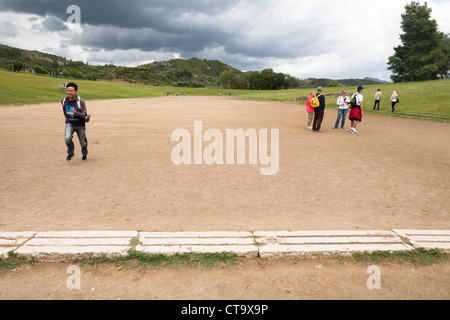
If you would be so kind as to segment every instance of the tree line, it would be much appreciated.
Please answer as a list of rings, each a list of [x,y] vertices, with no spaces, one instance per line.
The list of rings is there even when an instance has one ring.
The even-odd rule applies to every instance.
[[[300,80],[287,74],[274,72],[270,67],[261,71],[242,72],[235,70],[227,70],[222,73],[219,80],[221,85],[225,88],[230,89],[239,89],[262,90],[274,90],[294,88],[299,88],[301,84]]]

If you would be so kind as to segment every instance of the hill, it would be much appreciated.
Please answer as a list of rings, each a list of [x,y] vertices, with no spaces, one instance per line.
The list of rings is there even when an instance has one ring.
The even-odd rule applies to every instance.
[[[136,67],[126,67],[109,64],[102,66],[96,66],[80,61],[74,61],[51,54],[21,49],[0,44],[0,68],[12,71],[47,75],[57,78],[92,80],[109,80],[120,79],[128,82],[159,86],[164,85],[179,87],[205,87],[209,86],[242,89],[254,89],[269,88],[273,89],[302,88],[314,88],[320,85],[326,87],[368,85],[381,83],[371,79],[345,79],[341,80],[323,79],[311,79],[301,80],[289,75],[274,72],[270,69],[259,71],[242,72],[218,60],[205,60],[193,58],[187,60],[181,59],[174,59],[167,61],[156,62]],[[224,71],[228,73],[228,77],[220,78]],[[271,82],[263,85],[266,81]]]
[[[232,67],[217,60],[203,60],[196,58],[192,58],[187,60],[181,59],[173,59],[168,61],[156,62],[140,66],[142,68],[152,70],[157,73],[176,83],[176,85],[193,87],[200,85],[220,85],[219,80],[221,74],[225,71],[231,71],[240,72],[240,71]]]
[[[90,65],[81,61],[73,61],[65,58],[50,54],[16,48],[0,44],[0,67],[10,71],[41,74],[59,77],[88,80],[110,80],[119,79],[134,83],[157,85],[167,85],[189,87],[201,87],[213,85],[218,86],[221,73],[228,70],[239,72],[240,71],[228,65],[216,60],[202,60],[197,58],[193,58],[188,60],[178,59],[153,63],[136,67],[129,67],[117,66],[110,64],[102,66],[96,66]]]

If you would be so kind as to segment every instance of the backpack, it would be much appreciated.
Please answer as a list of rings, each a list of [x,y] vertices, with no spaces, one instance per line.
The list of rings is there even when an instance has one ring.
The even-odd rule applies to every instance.
[[[80,100],[81,99],[78,95],[77,98],[77,105],[78,109],[81,109]],[[86,123],[90,121],[90,119],[91,115],[89,113],[89,116],[88,114],[84,120]],[[68,97],[64,98],[63,102],[62,103],[64,108],[64,106],[67,98]]]
[[[357,98],[356,98],[358,94],[355,94],[352,98],[350,103],[351,107],[351,108],[355,108],[359,107],[357,103]]]
[[[320,105],[319,97],[323,94],[319,94],[319,95],[311,99],[311,106],[313,109],[319,107]]]

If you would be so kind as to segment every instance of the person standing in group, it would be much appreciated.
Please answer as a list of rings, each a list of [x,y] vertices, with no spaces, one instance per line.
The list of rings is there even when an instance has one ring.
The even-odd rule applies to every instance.
[[[340,121],[341,123],[341,128],[345,130],[345,126],[346,116],[348,111],[350,100],[345,90],[343,90],[340,97],[338,98],[337,102],[338,108],[338,112],[337,119],[335,125],[332,129],[336,129],[338,128]],[[341,120],[342,117],[342,122]]]
[[[399,101],[398,97],[398,93],[397,95],[396,91],[393,91],[393,93],[390,100],[391,104],[392,110],[391,112],[395,112],[396,111],[395,106]]]
[[[350,113],[349,118],[351,121],[351,126],[350,133],[354,134],[358,134],[359,133],[356,129],[358,123],[362,121],[363,111],[363,97],[362,93],[364,89],[361,85],[357,88],[357,92],[353,94],[352,99],[351,109]],[[355,103],[352,102],[354,101]]]
[[[373,108],[374,112],[377,106],[377,111],[379,111],[380,107],[381,95],[381,91],[379,88],[375,95],[375,103]]]
[[[312,123],[314,115],[314,110],[311,106],[311,101],[314,96],[314,91],[312,91],[311,90],[310,95],[307,100],[307,104],[306,107],[308,115],[307,126],[307,128],[311,130],[312,128]]]
[[[325,108],[325,104],[326,102],[325,97],[322,93],[323,89],[322,87],[318,87],[317,91],[316,96],[319,100],[319,107],[315,108],[314,109],[314,118],[313,123],[312,132],[319,133],[321,133],[321,126],[324,116]]]
[[[66,85],[67,96],[61,101],[66,124],[65,131],[65,140],[67,147],[67,151],[68,155],[66,159],[68,162],[73,158],[74,154],[73,134],[76,132],[82,149],[82,160],[86,160],[88,153],[88,144],[86,136],[86,130],[85,123],[90,120],[88,119],[85,101],[78,96],[78,85],[72,82]]]

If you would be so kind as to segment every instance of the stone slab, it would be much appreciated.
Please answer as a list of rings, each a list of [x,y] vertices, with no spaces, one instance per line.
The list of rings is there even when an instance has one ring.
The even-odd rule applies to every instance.
[[[136,250],[146,253],[151,254],[162,254],[171,255],[189,253],[223,253],[228,252],[233,253],[240,257],[254,258],[258,256],[259,252],[257,246],[253,245],[249,246],[247,245],[231,246],[180,246],[137,246]]]
[[[28,238],[8,239],[0,238],[0,247],[4,247],[21,245],[28,241]]]
[[[34,238],[131,238],[138,237],[138,231],[54,231],[50,232],[37,232]]]
[[[38,261],[49,262],[56,262],[69,261],[74,259],[78,259],[98,257],[105,257],[109,258],[126,255],[130,247],[120,246],[22,246],[15,251],[16,256],[20,258],[27,258],[32,257]]]
[[[139,238],[243,238],[247,237],[249,238],[253,238],[253,234],[251,232],[231,231],[220,231],[216,232],[212,231],[200,232],[183,231],[179,232],[139,232]]]
[[[253,233],[255,237],[297,237],[318,236],[322,237],[323,236],[377,236],[391,236],[393,237],[397,235],[393,231],[379,230],[320,230],[316,231],[256,231]]]
[[[26,232],[0,232],[0,239],[28,239],[32,237],[37,233],[33,231],[28,231]]]
[[[213,246],[222,245],[255,245],[253,238],[140,238],[140,242],[144,245],[209,245]]]
[[[33,238],[26,243],[26,246],[129,246],[131,238]]]
[[[450,252],[450,230],[425,230],[403,229],[394,229],[393,231],[406,239],[416,248],[432,249],[436,249],[436,248],[448,253]]]
[[[307,258],[335,257],[340,256],[351,256],[353,253],[360,252],[389,251],[389,252],[414,250],[414,248],[408,245],[399,243],[400,244],[352,244],[348,245],[338,244],[304,245],[268,245],[259,247],[259,256],[264,259],[281,259],[298,257]]]

